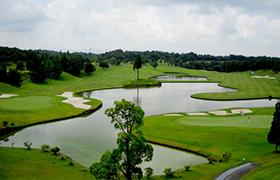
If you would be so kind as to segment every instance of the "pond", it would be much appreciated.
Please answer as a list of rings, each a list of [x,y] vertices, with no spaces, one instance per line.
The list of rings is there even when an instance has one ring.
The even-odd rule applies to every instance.
[[[172,74],[168,75],[163,75],[157,76],[150,78],[153,80],[178,80],[193,81],[207,81],[207,78],[205,77],[192,76],[184,74]]]
[[[84,93],[83,96],[99,99],[103,102],[103,107],[98,111],[89,116],[52,123],[30,127],[23,130],[10,137],[8,142],[0,141],[1,146],[10,146],[13,142],[15,147],[23,147],[23,141],[29,141],[33,143],[32,148],[39,148],[43,144],[50,144],[52,147],[57,146],[61,149],[61,152],[66,154],[76,161],[85,166],[89,166],[94,162],[99,160],[101,156],[106,150],[110,150],[116,147],[116,139],[118,131],[115,130],[109,119],[104,114],[105,109],[112,107],[115,100],[120,100],[124,98],[133,102],[141,106],[144,111],[146,116],[174,112],[187,112],[208,111],[218,109],[236,107],[262,107],[275,106],[276,101],[262,100],[238,101],[209,101],[190,98],[190,94],[206,92],[229,92],[234,90],[227,88],[220,87],[215,83],[163,83],[161,87],[154,88],[132,89],[121,89],[100,90]],[[175,150],[158,146],[154,146],[154,156],[152,164],[142,166],[151,166],[154,170],[156,174],[162,174],[163,168],[172,168],[173,170],[182,168],[186,165],[193,165],[208,162],[205,158]]]

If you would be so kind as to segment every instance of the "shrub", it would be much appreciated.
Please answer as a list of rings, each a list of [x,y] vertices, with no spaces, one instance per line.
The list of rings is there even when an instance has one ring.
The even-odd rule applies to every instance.
[[[14,123],[11,123],[11,126],[15,126]]]
[[[66,158],[65,154],[64,156],[63,154],[61,157],[61,160],[65,160]]]
[[[29,151],[31,148],[32,142],[30,142],[26,141],[25,143],[24,141],[24,146],[26,146]]]
[[[50,146],[46,144],[43,144],[41,147],[42,151],[44,152],[48,152],[50,150]]]
[[[213,164],[213,163],[215,159],[213,157],[209,156],[208,155],[207,159],[209,163],[209,164]]]
[[[148,168],[145,168],[147,178],[151,178],[149,177],[154,173],[152,168],[150,167],[146,167]]]
[[[7,126],[8,125],[8,121],[4,121],[2,122],[3,126]]]
[[[231,153],[225,152],[227,153],[223,154],[223,158],[226,163],[231,157]]]
[[[184,166],[185,170],[186,171],[190,171],[190,167],[192,166],[186,165]]]
[[[171,168],[165,168],[163,172],[164,174],[165,172],[165,175],[169,178],[170,178],[174,177],[174,173]]]
[[[56,154],[60,151],[60,147],[59,149],[56,145],[55,147],[50,149],[51,153],[52,151],[54,155],[58,155]]]
[[[71,166],[73,166],[74,165],[72,161],[70,161],[69,164]]]

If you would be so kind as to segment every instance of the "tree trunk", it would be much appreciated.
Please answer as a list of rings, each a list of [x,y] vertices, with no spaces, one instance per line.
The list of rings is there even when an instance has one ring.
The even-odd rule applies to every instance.
[[[137,80],[139,80],[139,69],[137,69]]]
[[[132,170],[130,157],[129,148],[129,140],[126,140],[126,148],[127,162],[126,176],[127,180],[132,180]]]

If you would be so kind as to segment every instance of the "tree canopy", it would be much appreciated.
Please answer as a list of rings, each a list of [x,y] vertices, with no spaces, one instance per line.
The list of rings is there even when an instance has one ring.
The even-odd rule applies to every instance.
[[[138,54],[136,58],[135,57],[135,61],[133,65],[133,70],[137,69],[137,80],[139,80],[139,69],[143,68],[142,67],[142,60],[140,55]]]
[[[141,107],[137,106],[132,102],[123,99],[120,101],[115,101],[114,103],[115,107],[106,109],[105,114],[111,118],[111,123],[113,123],[115,128],[121,131],[118,133],[117,142],[118,147],[111,152],[107,150],[102,156],[100,162],[93,163],[90,168],[90,172],[97,178],[102,179],[102,178],[111,179],[117,178],[120,172],[128,179],[132,179],[132,177],[141,178],[143,174],[141,168],[137,166],[144,161],[151,161],[153,154],[153,149],[152,147],[143,136],[143,135],[139,128],[143,126],[143,122],[144,112]]]
[[[278,152],[278,149],[277,149],[280,144],[280,101],[278,101],[275,106],[275,110],[273,120],[271,124],[270,131],[268,134],[268,138],[267,139],[269,143],[277,145],[276,146],[276,152]]]

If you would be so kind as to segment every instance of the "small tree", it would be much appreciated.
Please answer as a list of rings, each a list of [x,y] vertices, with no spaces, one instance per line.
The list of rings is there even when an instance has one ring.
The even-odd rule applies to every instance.
[[[227,153],[223,154],[223,158],[226,163],[231,157],[231,153],[225,152]]]
[[[163,172],[164,174],[165,172],[165,175],[169,178],[170,178],[174,177],[174,173],[171,168],[165,168]]]
[[[192,166],[186,165],[184,167],[186,171],[190,171],[190,167]]]
[[[25,143],[24,141],[24,146],[26,146],[29,151],[31,148],[32,142],[30,142],[26,141]]]
[[[46,144],[41,145],[41,148],[43,152],[46,152],[50,150],[50,146]]]
[[[275,106],[275,110],[273,120],[271,124],[270,131],[268,134],[268,135],[267,139],[269,143],[277,145],[276,146],[276,152],[278,152],[278,147],[280,144],[280,101],[278,101]]]
[[[139,80],[139,69],[143,68],[142,67],[142,60],[140,55],[138,54],[136,58],[133,66],[133,70],[137,69],[137,80]]]
[[[2,122],[3,126],[7,126],[8,125],[8,121],[4,121]]]
[[[150,167],[146,167],[148,168],[145,168],[147,178],[151,178],[149,177],[154,173],[152,168]]]
[[[109,68],[109,64],[103,61],[102,60],[99,64],[99,67],[104,68]]]
[[[58,155],[56,154],[60,151],[60,147],[59,149],[56,145],[55,147],[50,149],[51,153],[52,151],[54,155]]]
[[[90,62],[86,64],[85,69],[85,73],[89,75],[90,74],[96,70],[95,66],[91,63]]]

